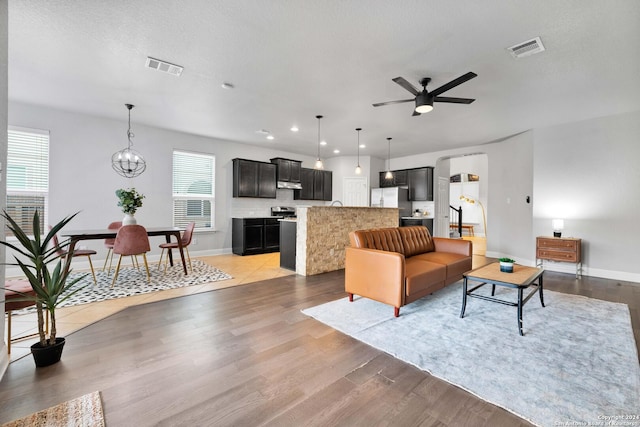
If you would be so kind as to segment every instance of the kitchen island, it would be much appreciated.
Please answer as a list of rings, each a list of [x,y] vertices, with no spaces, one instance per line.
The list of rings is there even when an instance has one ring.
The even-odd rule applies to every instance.
[[[349,232],[362,229],[376,228],[395,227],[399,226],[399,208],[359,207],[319,206],[299,207],[297,209],[296,234],[296,273],[307,276],[342,269],[345,263],[345,247],[349,246]]]

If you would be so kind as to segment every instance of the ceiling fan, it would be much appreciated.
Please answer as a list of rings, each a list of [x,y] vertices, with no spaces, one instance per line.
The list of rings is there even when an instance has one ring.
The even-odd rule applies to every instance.
[[[418,90],[403,77],[398,77],[391,79],[396,83],[413,94],[416,98],[385,102],[373,104],[374,107],[415,101],[415,108],[412,115],[417,116],[432,110],[434,102],[444,102],[451,103],[468,104],[472,103],[476,99],[449,97],[443,97],[439,95],[473,78],[477,77],[477,73],[469,72],[449,82],[430,92],[425,88],[432,79],[427,77],[420,80],[420,84],[423,88],[422,91]]]

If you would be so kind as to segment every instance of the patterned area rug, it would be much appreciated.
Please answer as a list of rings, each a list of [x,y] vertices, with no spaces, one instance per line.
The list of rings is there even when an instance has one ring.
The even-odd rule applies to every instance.
[[[65,426],[88,427],[104,427],[105,423],[104,419],[100,392],[96,391],[38,412],[17,420],[2,425],[1,427],[56,427]]]
[[[459,318],[463,290],[460,281],[402,308],[399,318],[393,318],[393,307],[364,298],[357,298],[351,303],[345,298],[307,309],[302,312],[355,338],[462,388],[483,399],[541,426],[578,425],[606,425],[609,420],[632,421],[631,425],[638,425],[636,418],[624,418],[624,413],[632,417],[640,413],[640,369],[628,305],[550,291],[544,291],[546,307],[542,307],[538,297],[534,296],[523,308],[523,336],[518,335],[516,308],[478,299],[468,299],[464,318]],[[498,298],[515,301],[516,291],[499,287],[496,292]],[[476,292],[488,294],[492,288],[487,286]]]
[[[190,286],[231,279],[231,276],[218,269],[198,260],[192,260],[192,270],[186,276],[180,263],[166,269],[166,274],[162,269],[157,270],[157,264],[150,264],[151,281],[147,282],[146,272],[143,263],[139,269],[130,266],[121,268],[115,284],[112,289],[113,269],[111,273],[96,270],[97,285],[94,284],[91,272],[71,273],[70,278],[87,275],[76,285],[85,287],[70,298],[61,303],[59,307],[66,307],[153,292]],[[13,311],[14,315],[26,314],[35,311],[35,307],[31,306],[21,310]]]

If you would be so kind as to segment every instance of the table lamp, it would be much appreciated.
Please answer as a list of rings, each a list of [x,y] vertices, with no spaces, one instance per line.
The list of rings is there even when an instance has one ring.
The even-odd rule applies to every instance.
[[[564,228],[564,223],[563,219],[553,219],[552,221],[553,233],[554,237],[561,237],[561,233]]]

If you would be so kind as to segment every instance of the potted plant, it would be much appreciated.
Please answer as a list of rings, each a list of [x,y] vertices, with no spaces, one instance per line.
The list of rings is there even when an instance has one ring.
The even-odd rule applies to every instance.
[[[33,239],[24,231],[5,210],[2,215],[7,221],[7,226],[17,240],[17,245],[6,241],[0,241],[1,244],[15,251],[14,257],[16,261],[15,265],[19,266],[29,282],[36,296],[23,295],[24,300],[35,300],[37,313],[39,341],[31,346],[31,350],[36,366],[47,366],[59,361],[66,338],[57,337],[56,322],[56,308],[63,302],[87,285],[73,286],[86,276],[82,275],[68,282],[70,255],[64,265],[57,255],[56,248],[51,244],[54,236],[58,232],[77,215],[77,213],[66,218],[52,226],[48,234],[42,238],[41,234],[39,213],[36,209],[33,218]],[[50,318],[51,326],[48,336],[45,327],[44,317],[46,309]],[[63,250],[69,245],[69,241],[60,243],[59,247]],[[52,272],[48,265],[57,259],[57,262]]]
[[[128,189],[118,189],[115,193],[119,200],[118,206],[122,208],[123,213],[125,213],[125,217],[122,221],[123,225],[137,224],[134,215],[137,209],[142,206],[142,200],[145,196],[137,192],[136,188],[130,188]]]
[[[512,259],[507,257],[502,257],[504,258],[499,258],[500,266],[500,271],[502,272],[511,273],[513,272],[515,260]]]

